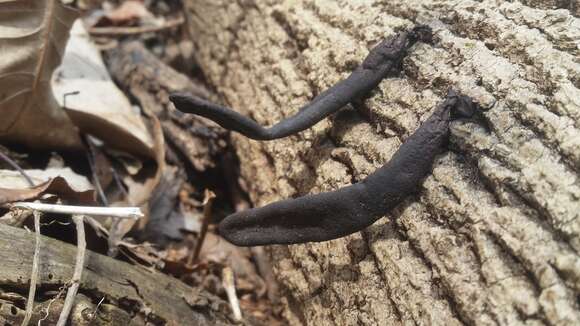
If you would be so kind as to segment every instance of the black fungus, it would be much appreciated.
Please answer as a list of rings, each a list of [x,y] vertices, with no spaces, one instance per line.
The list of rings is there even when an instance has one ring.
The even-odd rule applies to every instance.
[[[230,215],[219,224],[219,232],[225,239],[239,246],[249,246],[275,244],[292,244],[325,241],[342,237],[364,229],[386,214],[410,195],[418,190],[422,181],[430,172],[436,156],[446,149],[449,136],[449,125],[451,120],[472,118],[477,111],[476,106],[469,97],[462,96],[450,91],[446,99],[436,107],[431,116],[401,146],[389,162],[360,182],[335,191],[316,194],[276,202],[263,207],[246,210]]]
[[[389,162],[362,181],[335,191],[316,194],[276,202],[263,207],[246,210],[228,216],[219,224],[219,233],[230,242],[242,246],[277,244],[292,244],[325,241],[342,237],[364,229],[386,214],[410,195],[418,190],[422,181],[430,172],[436,156],[446,149],[449,133],[449,125],[452,120],[473,118],[479,113],[473,101],[469,98],[450,91],[444,101],[436,107],[431,116],[401,146]],[[171,94],[170,99],[180,111],[199,115],[211,119],[223,127],[257,140],[269,140],[285,137],[305,130],[349,103],[364,96],[394,69],[399,67],[409,48],[418,41],[431,42],[432,33],[429,27],[419,26],[409,31],[400,33],[388,38],[372,49],[361,65],[347,78],[322,93],[293,116],[282,121],[267,130],[252,120],[232,110],[186,94]]]
[[[285,137],[307,129],[351,102],[366,95],[373,89],[395,68],[399,67],[409,48],[418,41],[430,42],[432,37],[431,29],[426,26],[418,26],[409,31],[400,33],[386,39],[372,49],[361,65],[354,70],[349,77],[339,82],[319,95],[306,105],[296,114],[280,122],[269,128],[265,128],[248,118],[229,108],[215,104],[194,96],[182,93],[175,93],[170,95],[170,99],[177,109],[185,113],[191,113],[211,119],[226,129],[236,131],[250,138],[258,140],[271,140]]]

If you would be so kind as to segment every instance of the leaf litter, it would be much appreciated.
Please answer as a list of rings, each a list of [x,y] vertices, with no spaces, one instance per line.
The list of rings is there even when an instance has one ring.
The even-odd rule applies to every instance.
[[[231,172],[231,152],[226,152],[227,159],[208,151],[203,159],[211,164],[192,164],[182,160],[183,149],[164,142],[164,127],[171,121],[152,113],[150,105],[141,106],[133,89],[121,91],[113,81],[95,46],[79,21],[75,22],[68,44],[69,32],[78,13],[56,1],[47,0],[35,5],[34,10],[24,13],[20,1],[0,1],[0,42],[9,59],[0,62],[0,111],[7,118],[0,123],[0,141],[7,146],[7,154],[28,168],[24,170],[34,180],[35,186],[31,188],[17,171],[0,171],[0,202],[44,200],[85,204],[94,203],[96,186],[102,187],[104,196],[111,206],[130,205],[140,206],[149,217],[140,221],[88,220],[98,234],[107,238],[111,248],[119,248],[123,259],[171,274],[199,290],[206,290],[240,306],[245,323],[275,325],[284,323],[278,305],[275,281],[268,274],[267,258],[263,251],[233,246],[215,233],[215,222],[240,207],[248,207],[235,173]],[[132,37],[134,41],[145,45],[168,62],[180,64],[183,71],[192,69],[190,43],[176,28],[180,23],[165,27],[159,23],[179,16],[179,8],[171,1],[120,1],[101,1],[106,17],[93,26],[112,28],[130,26],[139,28],[157,24],[164,29],[142,29],[143,33]],[[203,191],[210,188],[217,193],[215,208],[195,264],[188,264],[202,227]],[[37,153],[61,151],[65,167],[49,167],[48,162],[34,158]],[[88,165],[88,150],[81,140],[84,134],[90,134],[97,148],[97,159]],[[112,36],[98,38],[115,45],[119,42]],[[28,52],[27,61],[19,64],[17,56]],[[166,99],[156,98],[158,105],[166,105]],[[19,42],[10,42],[11,37],[19,38]],[[188,302],[198,300],[192,296]],[[12,18],[7,12],[16,13]]]

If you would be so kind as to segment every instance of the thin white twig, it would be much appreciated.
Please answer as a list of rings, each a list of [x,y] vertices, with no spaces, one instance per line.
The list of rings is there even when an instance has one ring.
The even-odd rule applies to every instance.
[[[26,307],[25,316],[22,322],[21,326],[27,326],[31,319],[34,306],[34,301],[38,280],[39,271],[40,247],[41,242],[40,229],[40,221],[41,213],[35,210],[33,213],[34,218],[35,234],[35,249],[33,259],[32,273],[31,275],[29,293]]]
[[[144,216],[139,207],[102,207],[80,206],[59,205],[33,202],[18,202],[12,204],[12,207],[18,207],[41,211],[47,213],[51,213],[75,215],[109,216],[113,217],[131,219],[138,219]]]
[[[42,326],[42,322],[44,322],[50,315],[50,308],[53,303],[58,300],[66,289],[66,285],[64,285],[60,287],[58,292],[54,298],[50,300],[48,304],[44,310],[45,314],[42,318],[38,320],[37,326]]]
[[[234,274],[232,269],[229,267],[224,267],[222,271],[222,283],[225,289],[234,317],[235,321],[242,321],[242,315],[238,299],[236,294]]]
[[[72,217],[76,226],[77,234],[77,254],[73,276],[70,282],[71,284],[67,293],[62,311],[56,326],[65,326],[74,303],[75,298],[79,288],[83,270],[84,269],[84,265],[86,249],[86,242],[83,215],[75,215]]]
[[[98,310],[101,305],[104,301],[106,297],[104,295],[100,301],[99,301],[94,310],[90,315],[90,321],[92,322],[98,315]]]
[[[19,172],[27,182],[28,183],[30,187],[34,187],[35,184],[25,171],[14,161],[8,156],[0,151],[0,158],[2,159]]]

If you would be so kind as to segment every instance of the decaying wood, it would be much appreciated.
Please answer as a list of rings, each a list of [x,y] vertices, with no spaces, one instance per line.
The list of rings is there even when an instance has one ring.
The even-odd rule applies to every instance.
[[[436,46],[418,44],[403,64],[403,74],[384,80],[370,98],[295,136],[270,142],[256,142],[232,133],[232,137],[251,198],[257,207],[288,197],[333,190],[360,180],[387,161],[406,138],[413,133],[450,86],[482,103],[492,133],[468,124],[456,124],[452,129],[452,151],[441,156],[418,194],[364,232],[330,242],[303,245],[268,247],[277,277],[285,290],[290,319],[310,325],[395,325],[402,324],[455,325],[465,324],[494,325],[520,324],[563,325],[580,321],[578,297],[580,290],[580,106],[579,20],[577,8],[564,1],[479,1],[450,0],[426,1],[336,1],[332,0],[262,1],[187,0],[188,22],[197,60],[207,79],[227,105],[267,126],[289,116],[327,87],[344,78],[364,58],[370,48],[387,35],[419,23],[428,24],[435,29]]]
[[[94,319],[98,325],[128,325],[129,320],[136,325],[143,325],[148,321],[154,324],[173,325],[189,325],[230,324],[227,314],[229,305],[220,299],[197,289],[193,289],[178,281],[159,272],[154,272],[87,251],[85,259],[85,266],[80,284],[80,288],[70,318],[74,320],[82,320],[72,325],[83,325]],[[19,324],[25,314],[21,308],[24,301],[24,294],[27,293],[34,252],[34,235],[22,229],[0,225],[0,317],[0,324]],[[55,324],[63,304],[63,294],[57,291],[70,281],[73,274],[76,251],[76,247],[47,237],[42,237],[40,252],[40,286],[37,292],[37,302],[31,322],[35,326],[39,318],[47,319],[43,325]],[[104,306],[97,309],[97,303],[105,296]]]
[[[171,92],[184,91],[192,93],[203,98],[216,100],[215,96],[201,84],[193,82],[186,76],[168,66],[151,53],[139,42],[122,43],[118,49],[110,51],[106,57],[110,72],[119,83],[131,94],[137,99],[140,104],[156,114],[162,123],[163,131],[167,142],[175,147],[189,162],[197,171],[202,172],[215,166],[213,157],[225,149],[225,143],[223,139],[225,132],[212,123],[203,119],[184,115],[171,108],[168,96]]]
[[[204,196],[203,206],[203,216],[201,228],[193,250],[190,254],[188,258],[187,265],[191,266],[198,261],[200,253],[205,239],[212,216],[212,209],[213,201],[216,195],[210,190],[206,189]]]
[[[159,26],[147,26],[125,27],[92,27],[89,29],[89,33],[94,36],[118,36],[133,35],[137,34],[157,32],[162,31],[168,29],[175,28],[184,23],[183,17],[178,17],[166,21],[165,23]]]
[[[21,325],[23,326],[27,326],[31,320],[32,316],[38,283],[39,275],[40,253],[41,240],[40,221],[42,215],[43,214],[37,211],[33,211],[34,221],[35,242],[32,265],[32,268],[29,285],[28,296],[26,302],[26,307],[24,312],[24,316]]]

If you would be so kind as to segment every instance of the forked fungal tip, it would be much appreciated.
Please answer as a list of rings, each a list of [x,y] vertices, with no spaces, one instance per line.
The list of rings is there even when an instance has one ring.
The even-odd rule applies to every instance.
[[[431,27],[427,25],[417,25],[411,30],[410,34],[410,38],[424,43],[431,44],[433,43],[433,32]]]
[[[187,97],[188,97],[188,94],[180,92],[174,92],[169,95],[169,100],[173,102],[182,100]]]

